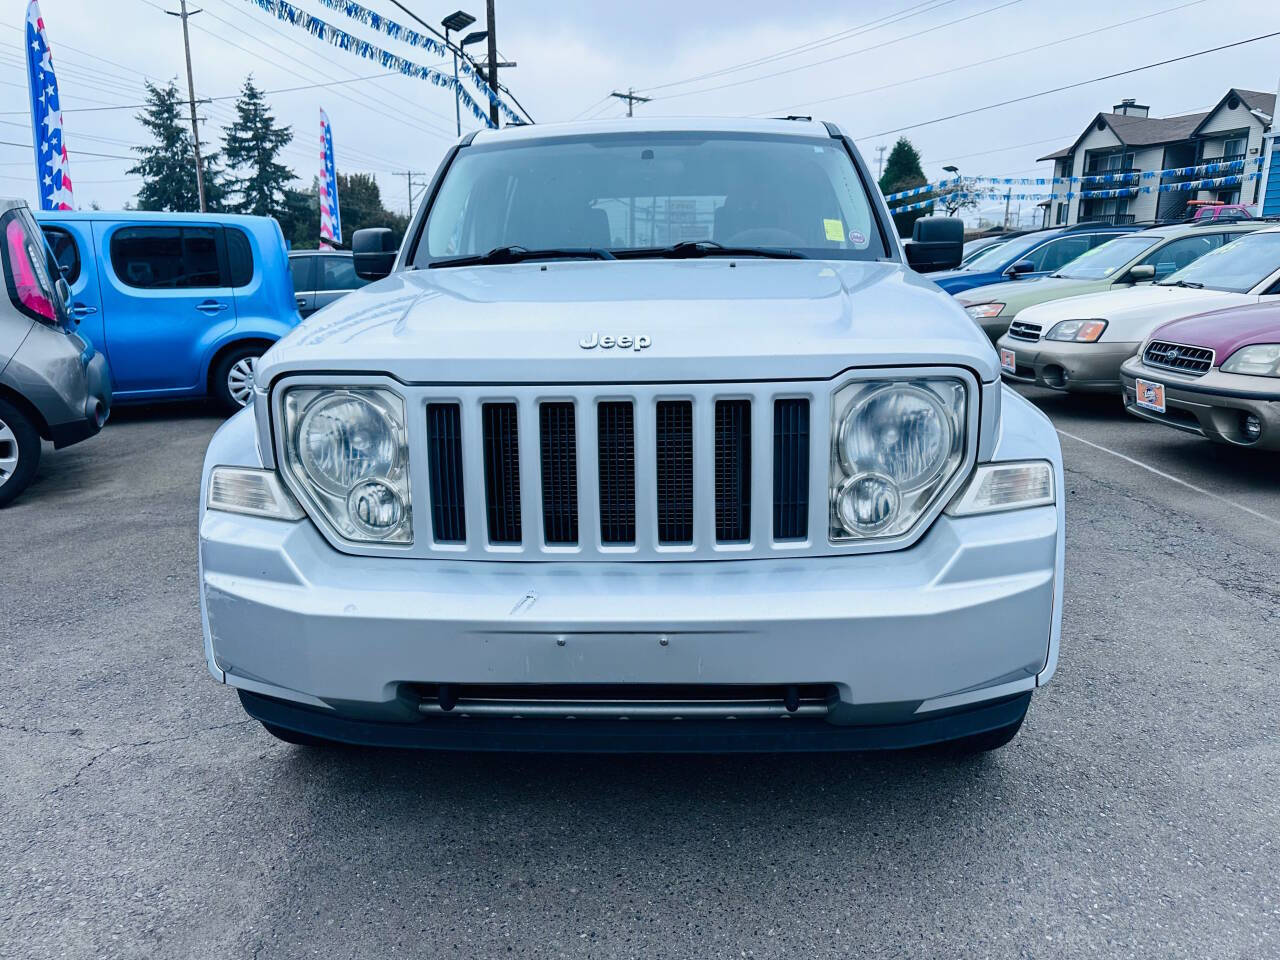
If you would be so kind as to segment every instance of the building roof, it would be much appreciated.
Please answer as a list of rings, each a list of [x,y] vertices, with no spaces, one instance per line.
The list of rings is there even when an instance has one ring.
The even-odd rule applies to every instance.
[[[1073,153],[1082,138],[1099,123],[1105,124],[1124,145],[1138,147],[1153,146],[1187,139],[1209,115],[1209,112],[1200,112],[1181,116],[1162,118],[1112,113],[1098,113],[1074,144],[1037,159],[1041,161],[1062,159]]]
[[[1196,134],[1202,125],[1234,94],[1249,109],[1274,117],[1276,108],[1276,94],[1231,87],[1212,110],[1165,118],[1115,113],[1098,113],[1073,144],[1039,158],[1037,162],[1064,159],[1072,154],[1086,133],[1100,123],[1108,127],[1124,145],[1138,147],[1154,146],[1188,139]]]

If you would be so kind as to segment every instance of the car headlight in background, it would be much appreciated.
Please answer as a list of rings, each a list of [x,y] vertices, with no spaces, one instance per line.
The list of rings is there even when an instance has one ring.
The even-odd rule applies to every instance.
[[[1054,325],[1044,337],[1048,340],[1092,343],[1097,341],[1107,326],[1107,321],[1099,319],[1083,319],[1062,321]]]
[[[404,402],[398,394],[384,388],[293,388],[287,389],[283,399],[284,468],[306,502],[314,507],[341,537],[350,541],[406,544],[412,542],[412,518]]]
[[[1220,367],[1222,372],[1256,376],[1280,377],[1280,344],[1258,344],[1243,347],[1235,351]]]
[[[962,462],[965,448],[966,392],[962,382],[953,378],[928,378],[919,380],[854,382],[838,390],[833,399],[833,445],[830,474],[830,536],[834,541],[893,536],[909,530],[922,515]]]
[[[973,319],[982,319],[998,317],[1005,307],[1005,303],[995,302],[967,305],[965,306],[966,313]]]

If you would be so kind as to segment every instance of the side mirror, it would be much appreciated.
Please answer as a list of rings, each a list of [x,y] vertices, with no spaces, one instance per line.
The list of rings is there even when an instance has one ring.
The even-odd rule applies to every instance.
[[[388,227],[358,229],[352,236],[353,263],[356,274],[364,280],[377,280],[388,276],[392,271],[398,251],[392,232]]]
[[[953,269],[959,266],[963,257],[963,222],[957,218],[928,217],[917,220],[913,227],[912,243],[904,245],[907,262],[915,271],[924,272]]]
[[[1156,273],[1156,267],[1152,264],[1140,264],[1133,267],[1128,271],[1126,279],[1132,283],[1144,282],[1154,280]]]
[[[1031,273],[1035,271],[1035,266],[1033,262],[1029,260],[1021,260],[1014,263],[1009,269],[1009,275],[1016,279],[1022,275]]]
[[[59,276],[54,284],[56,292],[64,306],[68,309],[70,308],[72,299],[72,294],[70,286],[64,276]]]

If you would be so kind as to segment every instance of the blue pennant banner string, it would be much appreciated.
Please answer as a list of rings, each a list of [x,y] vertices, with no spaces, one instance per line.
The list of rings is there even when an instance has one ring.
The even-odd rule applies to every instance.
[[[334,46],[376,63],[385,69],[418,79],[424,79],[439,87],[455,92],[466,109],[486,126],[493,126],[488,114],[461,84],[450,75],[406,60],[343,31],[283,0],[247,0],[282,21],[302,28],[314,36]]]
[[[433,55],[447,57],[455,51],[430,35],[420,33],[397,22],[390,20],[352,0],[316,0],[324,6],[384,34],[388,37],[428,51]],[[516,124],[527,123],[525,119],[518,114],[489,87],[486,80],[477,73],[467,58],[463,57],[458,60],[459,72],[479,89],[509,122]]]
[[[1125,198],[1143,194],[1206,190],[1238,185],[1245,180],[1258,179],[1262,174],[1256,172],[1245,175],[1235,175],[1152,186],[1136,186],[1062,193],[1028,193],[966,192],[954,191],[941,196],[910,204],[891,207],[890,212],[894,214],[903,213],[926,208],[938,202],[977,200],[1002,201],[1008,199],[1019,201],[1028,201]]]
[[[1055,186],[1065,184],[1097,185],[1104,184],[1131,184],[1137,181],[1166,177],[1186,177],[1243,171],[1248,166],[1262,166],[1262,157],[1250,160],[1212,161],[1193,166],[1141,172],[1135,171],[1092,175],[1077,177],[1025,178],[969,177],[945,180],[885,196],[887,202],[904,199],[966,183],[970,184]],[[1162,185],[1160,192],[1170,192],[1165,187],[1175,190],[1192,188],[1176,185]],[[1145,186],[1141,192],[1151,192],[1151,188]],[[1254,172],[1249,178],[1258,176]]]

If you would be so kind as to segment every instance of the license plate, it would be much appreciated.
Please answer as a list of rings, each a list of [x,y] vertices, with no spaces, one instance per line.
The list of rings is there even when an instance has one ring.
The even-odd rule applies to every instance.
[[[1015,351],[1005,348],[1000,348],[1000,364],[1003,371],[1014,373],[1016,372],[1016,355]]]
[[[1136,381],[1136,403],[1140,407],[1161,413],[1166,413],[1165,390],[1165,385],[1139,378]]]

